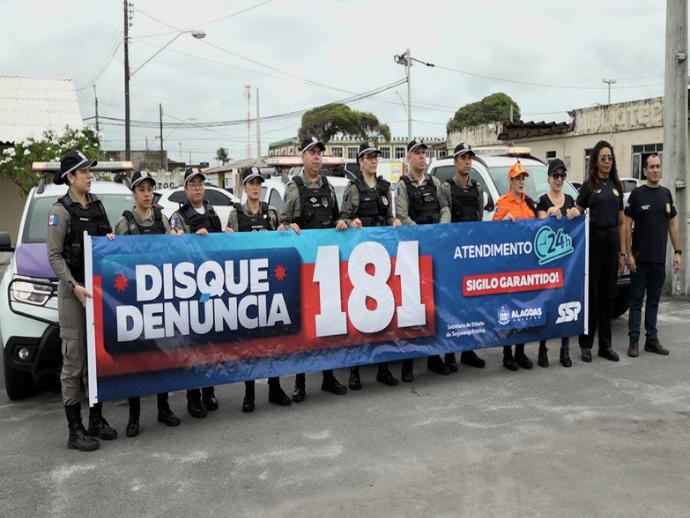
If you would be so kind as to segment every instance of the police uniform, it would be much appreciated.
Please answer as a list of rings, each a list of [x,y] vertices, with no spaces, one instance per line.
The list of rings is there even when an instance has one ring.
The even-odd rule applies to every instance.
[[[395,219],[392,207],[390,189],[390,183],[380,176],[374,178],[374,184],[367,183],[362,172],[361,176],[349,183],[344,193],[341,211],[341,217],[349,226],[353,220],[359,219],[364,227],[383,226],[393,225]],[[396,386],[398,381],[389,370],[385,362],[378,363],[377,381],[390,386]],[[365,156],[372,154],[380,155],[380,151],[375,146],[374,142],[366,142],[359,145],[358,160]],[[351,367],[348,387],[353,390],[359,390],[362,386],[358,367]]]
[[[402,225],[419,224],[450,223],[451,219],[447,201],[443,195],[441,183],[437,178],[424,173],[420,180],[415,180],[409,173],[402,176],[396,186],[395,212]],[[401,377],[403,381],[410,382],[414,380],[413,367],[413,359],[403,360]],[[435,356],[429,358],[429,368],[435,372],[446,375],[451,372],[442,362],[438,363],[439,358]],[[407,154],[413,152],[420,148],[428,149],[421,139],[417,138],[407,144]]]
[[[170,232],[170,223],[159,207],[153,205],[146,216],[142,217],[135,206],[130,210],[124,211],[115,228],[115,235],[142,235],[165,234]],[[158,412],[157,421],[168,426],[176,426],[180,425],[180,419],[171,411],[168,401],[168,393],[158,393],[157,398],[157,406]],[[129,407],[129,418],[126,430],[126,437],[133,437],[139,434],[140,397],[133,397],[128,399]],[[130,187],[134,193],[136,186],[145,181],[150,182],[154,188],[156,183],[154,178],[150,177],[146,171],[135,172],[132,177]]]
[[[85,309],[73,292],[75,285],[83,286],[85,281],[83,246],[83,231],[95,236],[104,236],[112,231],[104,208],[98,197],[86,193],[86,204],[82,205],[74,191],[70,190],[52,206],[49,212],[46,242],[49,262],[58,279],[58,313],[63,362],[60,378],[63,398],[69,429],[68,447],[84,451],[95,450],[100,446],[96,437],[107,440],[115,439],[118,433],[110,427],[102,415],[102,404],[98,403],[90,408],[89,426],[88,431],[84,429],[81,417],[81,402],[87,382]],[[62,184],[68,182],[68,175],[94,166],[96,161],[87,159],[81,152],[69,152],[61,159],[61,171],[56,175],[55,183]]]
[[[255,213],[249,208],[248,201],[243,204],[234,204],[229,214],[227,227],[236,232],[269,231],[277,231],[279,223],[277,210],[263,201],[259,201],[259,210]],[[269,391],[268,402],[284,406],[290,406],[292,401],[282,389],[280,385],[279,377],[272,377],[268,379]],[[246,413],[253,412],[255,408],[255,380],[245,381],[245,394],[242,407],[242,411]],[[242,178],[243,184],[258,178],[263,184],[263,178],[260,172],[255,166],[242,171]]]
[[[445,200],[450,212],[452,223],[482,221],[484,208],[484,200],[481,185],[477,182],[468,178],[468,182],[465,186],[459,182],[457,174],[442,183],[441,190],[442,196]],[[461,363],[482,369],[485,365],[485,361],[477,356],[473,350],[461,352]],[[476,156],[470,145],[461,142],[454,149],[454,158],[468,154]],[[458,368],[455,353],[447,353],[445,357],[445,364],[451,372],[457,372]]]
[[[170,218],[171,229],[178,232],[195,233],[199,230],[205,229],[209,232],[222,232],[223,230],[220,220],[210,203],[205,198],[201,208],[194,208],[189,201],[185,202]],[[206,417],[208,411],[214,411],[218,409],[218,402],[215,396],[214,387],[210,386],[200,389],[187,390],[188,412],[192,417],[201,418]],[[205,175],[188,167],[184,176],[184,186],[193,179],[199,177],[205,181]]]
[[[334,189],[328,181],[326,177],[320,174],[313,182],[302,169],[301,174],[292,178],[286,187],[285,198],[279,218],[281,225],[288,226],[293,223],[298,224],[301,230],[335,228],[340,215]],[[347,388],[338,382],[331,369],[323,371],[322,390],[341,395],[347,393]],[[292,398],[294,402],[302,402],[305,397],[305,377],[303,373],[296,376],[294,393]],[[323,151],[326,147],[314,137],[305,139],[302,143],[300,150],[303,154],[313,148],[318,147]]]
[[[599,355],[612,361],[618,361],[618,357],[612,347],[611,324],[614,300],[617,288],[619,248],[619,214],[623,209],[623,193],[619,182],[611,177],[592,183],[589,178],[583,182],[576,204],[585,209],[589,208],[589,287],[588,334],[578,336],[583,361],[590,362],[595,332],[599,337]]]

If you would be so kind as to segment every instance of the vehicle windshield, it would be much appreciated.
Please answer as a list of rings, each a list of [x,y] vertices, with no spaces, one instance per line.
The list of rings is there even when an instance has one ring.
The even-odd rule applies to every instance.
[[[48,214],[50,209],[57,201],[59,197],[43,197],[39,198],[34,198],[29,208],[22,238],[22,242],[27,243],[40,243],[46,241]],[[122,215],[123,211],[131,209],[134,204],[134,197],[130,194],[121,193],[123,194],[116,194],[98,195],[98,197],[103,203],[109,220],[113,228]]]
[[[546,165],[529,165],[525,167],[529,174],[525,182],[524,190],[527,195],[535,201],[537,201],[541,195],[549,191],[548,178],[548,169]],[[503,167],[490,167],[489,171],[500,196],[505,195],[508,191],[508,176],[509,166]],[[572,196],[575,200],[578,195],[577,191],[570,183],[566,181],[563,186],[563,192]]]

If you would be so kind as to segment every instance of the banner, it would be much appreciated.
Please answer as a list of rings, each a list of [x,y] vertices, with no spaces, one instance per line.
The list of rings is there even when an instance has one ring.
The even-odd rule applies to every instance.
[[[100,237],[85,240],[87,288],[92,294],[87,309],[90,397],[93,402],[233,382],[527,342],[583,333],[586,321],[586,218],[565,222],[549,218],[543,221],[485,222],[361,229],[272,232],[196,235],[117,236],[112,242]]]

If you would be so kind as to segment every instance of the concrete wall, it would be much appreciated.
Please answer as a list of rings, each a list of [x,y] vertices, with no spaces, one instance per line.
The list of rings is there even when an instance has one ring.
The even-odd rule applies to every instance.
[[[0,178],[0,231],[8,231],[12,237],[12,244],[16,243],[18,229],[25,201],[21,194],[21,190],[10,180],[5,178]]]
[[[464,128],[464,130],[448,133],[448,149],[450,153],[459,143],[465,143],[474,146],[480,146],[500,144],[497,138],[502,130],[502,123],[492,123],[482,125]]]

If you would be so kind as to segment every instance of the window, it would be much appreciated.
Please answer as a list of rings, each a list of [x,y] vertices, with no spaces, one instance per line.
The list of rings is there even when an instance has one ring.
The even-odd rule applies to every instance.
[[[282,207],[283,201],[277,189],[271,189],[270,197],[269,201],[269,205],[274,207],[279,213]]]
[[[177,203],[182,204],[186,202],[187,200],[186,194],[184,190],[180,190],[173,193],[169,196],[169,201]]]
[[[206,189],[204,198],[212,205],[217,206],[228,206],[231,204],[231,200],[229,196],[227,196],[221,192],[216,190]]]
[[[436,158],[443,158],[447,156],[448,155],[447,150],[443,149],[439,150],[437,150],[437,153]]]
[[[663,143],[659,143],[655,144],[636,145],[632,146],[631,175],[633,178],[640,179],[646,179],[643,172],[644,167],[647,157],[652,154],[657,154],[663,162]]]
[[[397,159],[404,158],[406,153],[405,149],[407,149],[403,146],[396,146],[395,149],[395,158]]]
[[[589,161],[592,151],[591,147],[590,149],[585,149],[584,166],[584,168],[583,179],[587,179],[589,175]]]
[[[381,158],[386,159],[390,159],[391,157],[391,148],[388,146],[384,146],[380,148],[381,154]]]
[[[551,161],[557,157],[557,155],[556,151],[547,151],[546,154],[546,159],[547,163],[551,163]]]
[[[357,159],[358,149],[357,147],[348,147],[348,159]]]
[[[335,147],[331,147],[331,152],[332,156],[337,157],[342,157],[343,155],[343,148],[340,146],[333,146]]]

